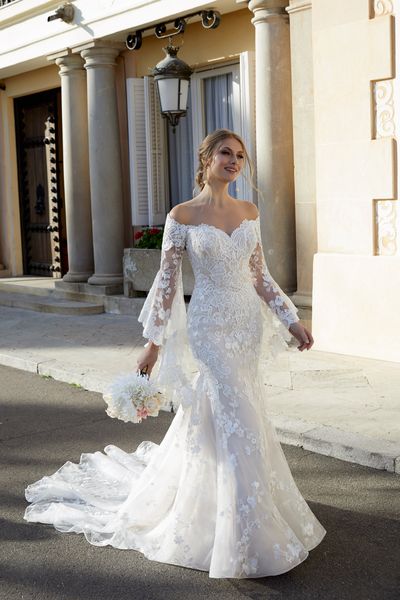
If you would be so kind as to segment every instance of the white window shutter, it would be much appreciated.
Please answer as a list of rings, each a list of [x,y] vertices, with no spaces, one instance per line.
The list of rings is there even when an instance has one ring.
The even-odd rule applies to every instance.
[[[251,159],[256,167],[256,132],[255,91],[255,53],[251,51],[240,53],[240,93],[241,99],[240,103],[241,109],[241,134]],[[257,203],[257,193],[246,180],[244,183],[244,197],[247,199]],[[255,171],[253,183],[257,185]]]
[[[165,222],[168,192],[167,171],[167,161],[165,127],[165,121],[162,117],[153,77],[144,77],[145,113],[145,118],[147,165],[148,212],[148,225],[161,225]]]
[[[130,179],[132,218],[132,225],[149,225],[148,197],[147,158],[145,116],[146,111],[145,100],[144,82],[143,78],[128,78],[126,81],[127,93],[127,104],[128,126]]]

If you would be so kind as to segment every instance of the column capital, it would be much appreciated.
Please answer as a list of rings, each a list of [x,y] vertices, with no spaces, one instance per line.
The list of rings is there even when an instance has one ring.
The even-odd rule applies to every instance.
[[[271,10],[282,9],[282,13],[289,4],[289,0],[250,0],[248,4],[248,8],[253,12],[260,10]]]
[[[98,66],[104,66],[114,67],[116,63],[115,60],[119,53],[126,48],[123,43],[115,42],[111,42],[108,40],[96,39],[84,44],[77,45],[72,48],[74,53],[79,53],[86,60],[85,68],[92,68]]]
[[[289,0],[250,0],[247,8],[255,14],[251,22],[256,26],[258,23],[270,21],[276,19],[281,19],[288,20],[288,15],[285,8],[289,5]]]
[[[116,59],[119,54],[120,50],[115,48],[109,47],[102,47],[97,46],[88,48],[81,51],[81,55],[83,59],[85,59],[85,69],[100,67],[114,67],[116,64]]]
[[[62,56],[55,59],[55,63],[60,67],[59,75],[62,76],[74,74],[80,74],[84,73],[84,62],[82,57],[78,54],[67,54],[69,55]]]

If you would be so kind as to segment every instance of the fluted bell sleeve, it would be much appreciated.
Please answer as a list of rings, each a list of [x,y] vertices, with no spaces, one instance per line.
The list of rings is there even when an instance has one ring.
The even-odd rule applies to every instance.
[[[257,244],[250,258],[249,264],[254,286],[259,296],[264,300],[280,321],[287,329],[295,322],[300,321],[297,313],[298,309],[278,285],[272,277],[268,269],[263,251],[259,219],[258,218],[256,224],[257,240]]]
[[[177,291],[181,286],[181,279],[182,257],[186,242],[186,226],[176,221],[167,214],[163,235],[160,266],[138,319],[143,325],[143,336],[157,345],[162,345],[165,340],[168,322],[170,318],[172,307]]]

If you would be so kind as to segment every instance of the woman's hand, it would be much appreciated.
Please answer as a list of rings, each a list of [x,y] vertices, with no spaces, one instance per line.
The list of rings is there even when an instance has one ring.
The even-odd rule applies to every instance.
[[[298,321],[292,324],[289,328],[290,333],[301,343],[298,348],[301,352],[305,349],[309,350],[312,346],[314,342],[313,338],[310,332]]]
[[[156,363],[158,358],[159,346],[150,341],[147,347],[142,351],[137,360],[137,371],[140,372],[144,369],[149,378],[153,368]]]

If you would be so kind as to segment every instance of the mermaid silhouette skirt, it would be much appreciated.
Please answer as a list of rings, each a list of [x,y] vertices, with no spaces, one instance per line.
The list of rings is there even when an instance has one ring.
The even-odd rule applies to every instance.
[[[25,512],[25,520],[50,524],[60,531],[82,533],[91,544],[139,551],[150,560],[207,571],[212,578],[248,578],[282,574],[306,559],[310,550],[320,543],[326,532],[310,509],[295,483],[268,414],[268,401],[259,361],[265,324],[258,295],[248,276],[237,268],[227,277],[212,279],[196,269],[196,248],[203,248],[214,236],[214,244],[229,243],[216,231],[199,247],[199,230],[195,230],[190,248],[196,277],[196,283],[187,314],[186,330],[189,347],[196,369],[184,387],[178,376],[175,381],[182,398],[169,428],[160,445],[144,440],[132,454],[109,444],[102,452],[82,453],[79,464],[68,462],[52,475],[43,478],[27,487],[26,498],[30,503]],[[149,294],[147,308],[154,305],[154,298]],[[246,239],[242,239],[241,252],[246,250]],[[246,228],[240,227],[236,239]]]

